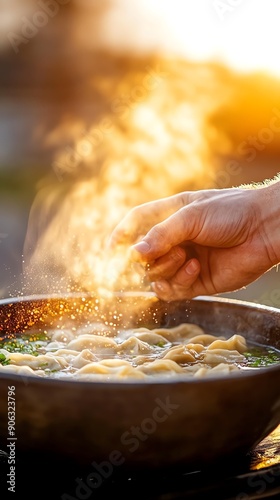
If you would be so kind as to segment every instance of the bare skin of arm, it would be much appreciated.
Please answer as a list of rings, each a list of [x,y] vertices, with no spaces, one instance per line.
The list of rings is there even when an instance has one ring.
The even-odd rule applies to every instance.
[[[118,245],[131,245],[131,259],[145,265],[147,276],[159,298],[168,301],[180,299],[191,299],[200,295],[211,295],[238,290],[258,279],[264,273],[280,262],[280,181],[274,181],[269,184],[252,189],[246,187],[183,192],[173,196],[143,204],[132,209],[115,229],[111,236],[111,247]]]

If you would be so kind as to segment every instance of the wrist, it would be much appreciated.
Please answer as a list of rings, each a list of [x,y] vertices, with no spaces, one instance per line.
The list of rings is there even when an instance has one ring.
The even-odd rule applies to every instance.
[[[255,193],[259,209],[260,219],[260,233],[266,246],[267,253],[272,266],[277,265],[280,261],[280,181],[277,181],[255,190]]]

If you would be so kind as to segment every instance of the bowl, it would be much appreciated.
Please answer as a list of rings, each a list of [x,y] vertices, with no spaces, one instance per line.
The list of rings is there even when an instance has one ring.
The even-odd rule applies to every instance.
[[[73,459],[83,463],[107,464],[105,468],[134,471],[179,468],[195,470],[226,459],[246,455],[277,427],[280,422],[280,364],[257,369],[199,379],[163,379],[93,382],[81,380],[54,379],[0,372],[0,449],[5,450],[7,446],[8,427],[7,422],[7,393],[12,390],[15,401],[15,433],[17,450],[21,453],[38,451],[55,454],[63,459]],[[133,292],[100,298],[87,294],[75,294],[63,296],[32,296],[0,300],[0,338],[12,333],[18,336],[23,332],[60,327],[65,324],[74,328],[88,320],[99,320],[123,327],[172,327],[184,322],[197,324],[207,332],[220,336],[238,334],[243,335],[247,340],[280,349],[280,310],[247,302],[217,297],[199,297],[190,301],[163,302],[156,298],[153,293],[141,293]]]

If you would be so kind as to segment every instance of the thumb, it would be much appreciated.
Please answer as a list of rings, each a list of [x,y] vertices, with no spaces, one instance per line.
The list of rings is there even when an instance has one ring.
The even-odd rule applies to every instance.
[[[193,240],[199,232],[200,228],[200,221],[199,212],[190,205],[179,210],[165,220],[153,226],[140,242],[132,246],[131,251],[131,256],[133,260],[148,262],[152,262],[158,258],[166,254],[171,248],[184,242]]]

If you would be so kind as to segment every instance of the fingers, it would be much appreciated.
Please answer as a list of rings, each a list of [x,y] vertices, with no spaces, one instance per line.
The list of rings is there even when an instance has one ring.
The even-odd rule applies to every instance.
[[[203,288],[199,279],[200,269],[200,262],[194,258],[185,263],[179,270],[171,280],[163,280],[157,281],[152,284],[152,288],[159,298],[165,301],[183,300],[184,299],[189,300],[203,293]]]
[[[152,227],[141,241],[137,243],[132,247],[131,258],[136,261],[148,262],[153,262],[160,257],[168,253],[172,247],[180,245],[187,241],[192,241],[199,234],[201,227],[201,222],[198,211],[190,205],[179,210],[162,222],[159,223]]]
[[[186,204],[187,195],[186,193],[182,193],[155,201],[146,203],[138,206],[129,211],[128,213],[116,227],[112,233],[108,245],[112,247],[123,244],[133,244],[138,239],[140,235],[145,235],[150,229],[154,225],[162,221]]]
[[[182,266],[185,262],[187,255],[186,251],[182,247],[176,246],[171,249],[168,253],[158,259],[147,269],[146,276],[151,282],[163,279],[168,280],[173,277]]]

